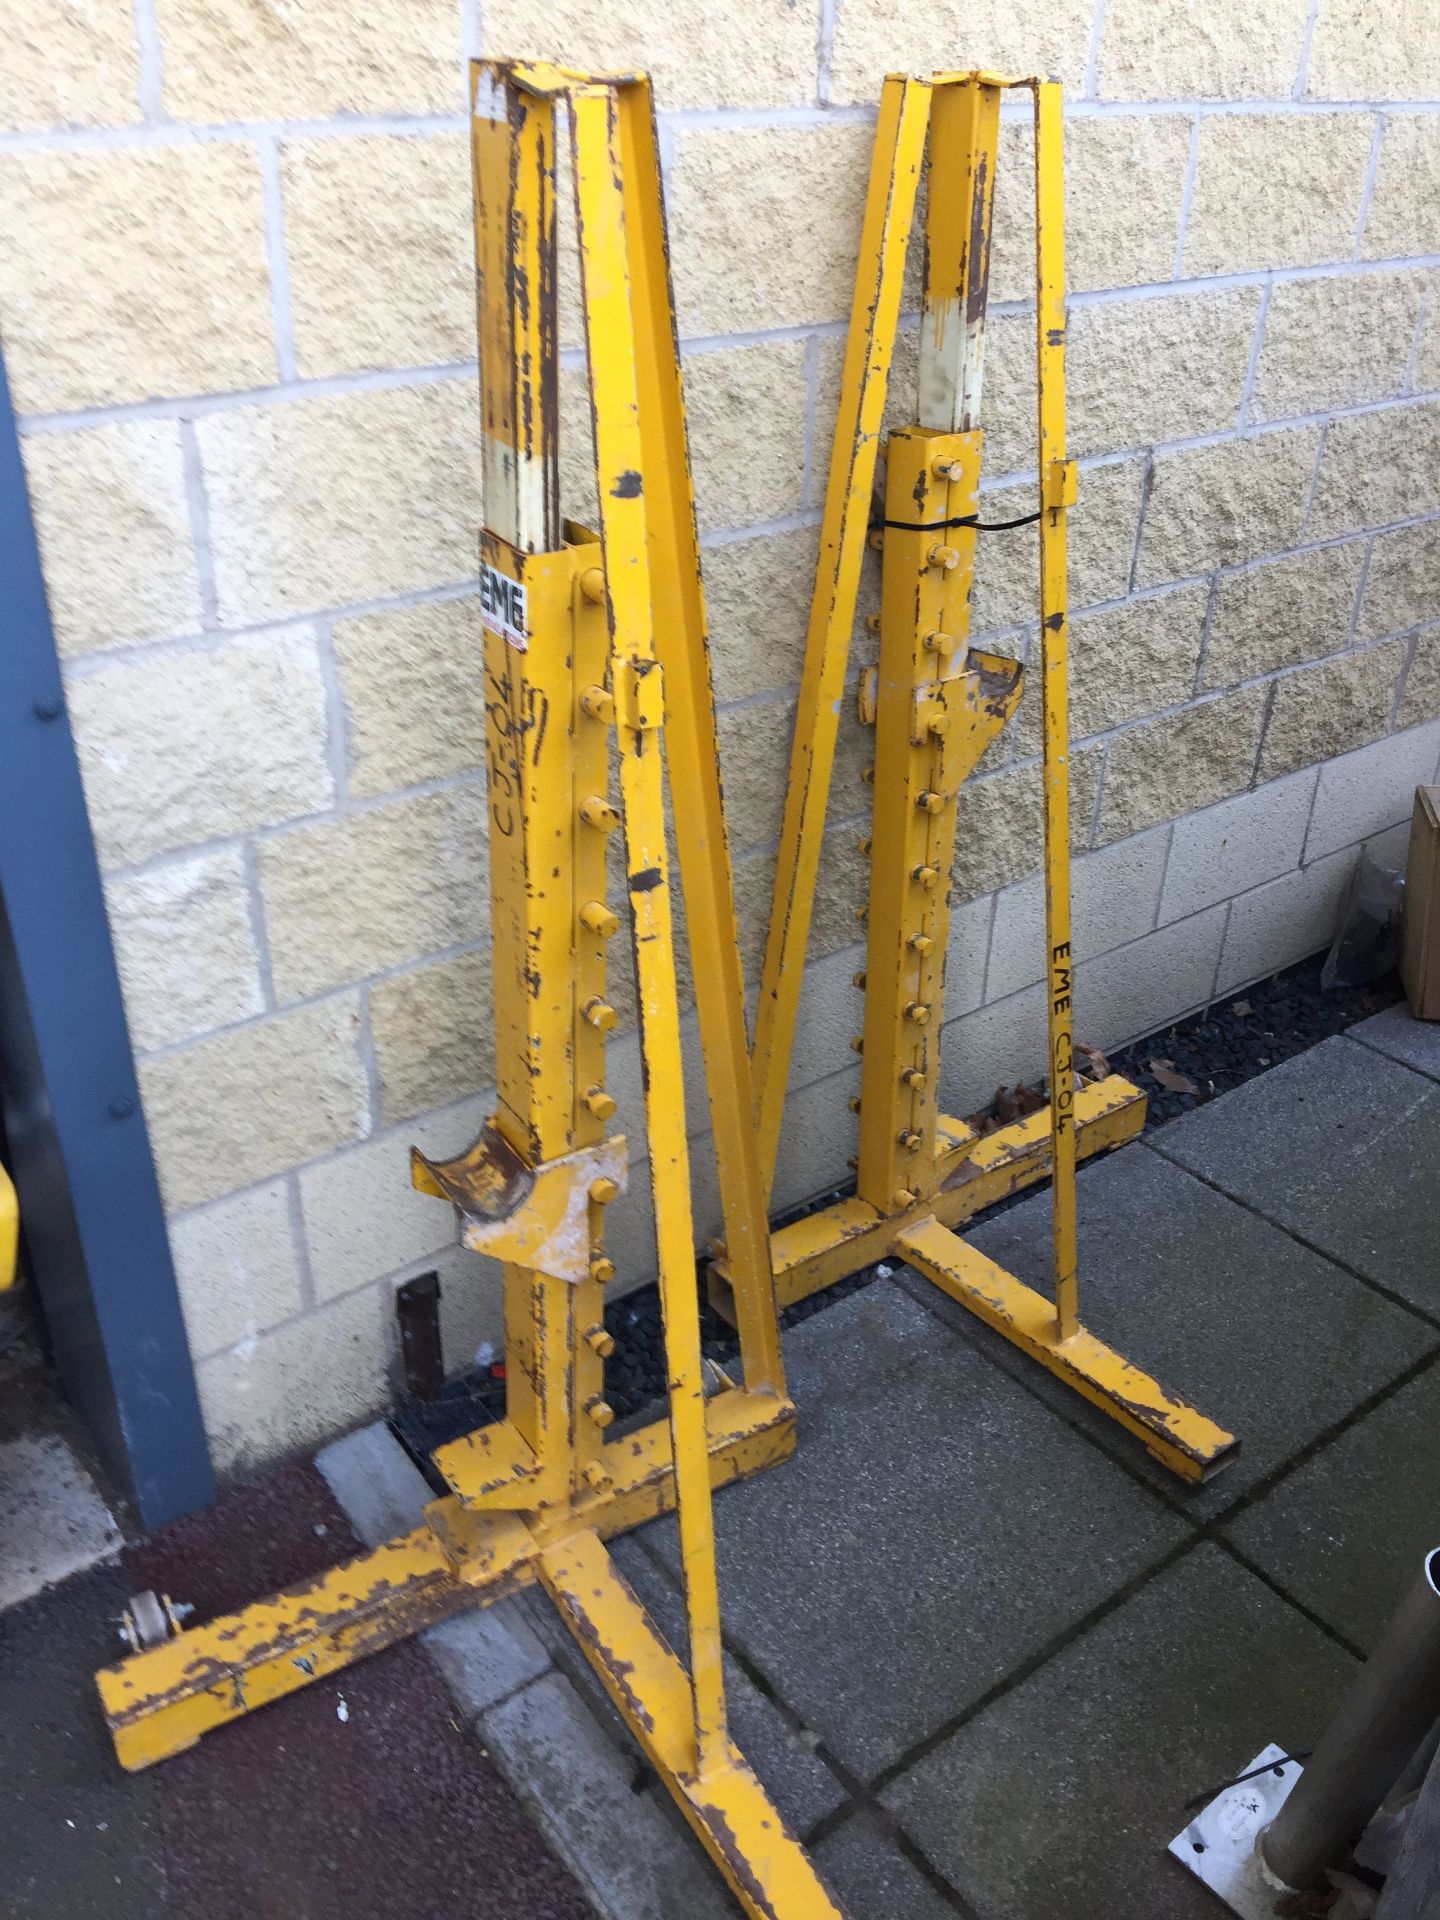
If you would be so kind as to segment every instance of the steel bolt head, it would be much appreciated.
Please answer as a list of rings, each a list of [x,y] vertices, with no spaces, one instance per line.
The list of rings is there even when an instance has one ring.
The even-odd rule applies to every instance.
[[[602,901],[588,901],[581,907],[579,917],[586,928],[607,940],[614,936],[620,925],[619,917]]]
[[[592,795],[582,800],[578,809],[581,820],[586,824],[605,833],[613,832],[620,824],[619,812],[602,796]]]
[[[618,1183],[609,1177],[601,1176],[591,1183],[588,1190],[588,1196],[591,1201],[599,1205],[608,1205],[619,1195]]]

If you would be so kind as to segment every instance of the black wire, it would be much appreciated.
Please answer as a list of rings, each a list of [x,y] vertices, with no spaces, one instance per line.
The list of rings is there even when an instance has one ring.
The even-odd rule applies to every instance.
[[[1206,1804],[1230,1789],[1269,1772],[1277,1771],[1287,1764],[1302,1762],[1310,1757],[1313,1750],[1305,1749],[1286,1754],[1279,1758],[1265,1763],[1231,1780],[1208,1788],[1184,1803],[1182,1811],[1187,1813],[1196,1808]]]
[[[1015,518],[999,522],[983,522],[975,515],[950,518],[936,523],[916,523],[885,519],[871,520],[871,530],[891,529],[909,531],[941,531],[957,527],[968,527],[982,533],[1005,531],[1023,527],[1041,520],[1044,509]]]

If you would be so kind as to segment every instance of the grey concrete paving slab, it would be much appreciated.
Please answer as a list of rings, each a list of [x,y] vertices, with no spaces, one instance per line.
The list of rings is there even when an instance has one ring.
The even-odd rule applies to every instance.
[[[420,1642],[436,1663],[459,1709],[474,1718],[550,1668],[549,1655],[510,1599],[487,1608],[459,1615],[424,1632]]]
[[[759,1690],[734,1657],[726,1656],[725,1673],[730,1728],[733,1737],[792,1830],[802,1834],[845,1799],[845,1789],[817,1753],[818,1735],[787,1720],[774,1700]],[[682,1598],[668,1571],[652,1560],[637,1537],[629,1536],[610,1542],[611,1554],[665,1638],[689,1661]]]
[[[1440,1544],[1440,1365],[1434,1365],[1302,1465],[1225,1529],[1236,1545],[1280,1585],[1363,1650],[1371,1648],[1425,1552]]]
[[[421,1523],[424,1506],[434,1497],[423,1475],[382,1419],[342,1437],[317,1453],[313,1462],[343,1510],[355,1535],[371,1548]]]
[[[0,1442],[0,1608],[8,1607],[97,1562],[117,1557],[123,1543],[119,1526],[87,1469],[60,1433],[25,1433]]]
[[[844,1788],[817,1752],[819,1736],[796,1724],[757,1686],[737,1659],[727,1652],[724,1668],[731,1734],[792,1829],[801,1834],[844,1800]],[[599,1723],[632,1775],[643,1784],[650,1773],[627,1727],[547,1596],[536,1588],[516,1598],[527,1627]],[[607,1542],[611,1555],[664,1636],[688,1664],[688,1649],[681,1596],[670,1571],[653,1559],[635,1535],[625,1535]]]
[[[1184,1538],[1184,1523],[889,1281],[883,1281],[807,1320],[787,1337],[787,1372],[800,1420],[800,1449],[789,1464],[728,1488],[715,1504],[722,1601],[728,1633],[789,1706],[847,1768],[871,1778],[952,1718]],[[676,1564],[673,1520],[648,1530],[662,1555]]]
[[[1357,1666],[1348,1654],[1213,1544],[1201,1544],[929,1753],[889,1788],[883,1797],[924,1851],[984,1920],[1218,1920],[1215,1899],[1164,1851],[1184,1822],[1183,1804],[1190,1796],[1231,1776],[1272,1739],[1287,1747],[1312,1744]]]
[[[842,1905],[848,1920],[954,1920],[957,1908],[901,1850],[893,1834],[866,1810],[854,1813],[816,1846],[811,1857]]]
[[[622,1756],[565,1676],[551,1671],[483,1716],[479,1724],[482,1737],[510,1784],[604,1920],[734,1920],[734,1907],[723,1881],[679,1818],[635,1786],[635,1764]]]
[[[438,1666],[458,1706],[472,1719],[545,1671],[551,1664],[547,1651],[527,1622],[518,1596],[438,1624],[419,1637]],[[370,1548],[419,1525],[432,1494],[429,1484],[384,1421],[378,1421],[331,1444],[316,1456],[315,1463],[359,1538]]]
[[[1220,1100],[1179,1118],[1153,1135],[1151,1145],[1322,1250],[1433,1315],[1440,1312],[1440,1088],[1435,1082],[1341,1035],[1250,1081]]]
[[[1183,1504],[1197,1521],[1216,1515],[1435,1347],[1436,1334],[1413,1315],[1139,1143],[1083,1169],[1077,1181],[1082,1319],[1092,1331],[1241,1438],[1240,1457],[1202,1487],[1190,1487],[1151,1459],[1122,1429],[916,1275],[906,1282],[940,1315],[1133,1470]],[[968,1236],[983,1252],[1033,1286],[1050,1289],[1051,1198],[1047,1192],[971,1229]]]
[[[1440,1022],[1417,1020],[1404,1001],[1348,1029],[1346,1037],[1362,1043],[1434,1079],[1440,1080]]]

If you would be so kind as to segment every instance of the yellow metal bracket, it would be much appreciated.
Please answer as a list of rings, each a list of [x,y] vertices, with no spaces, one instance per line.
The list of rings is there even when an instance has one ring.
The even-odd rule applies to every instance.
[[[1202,1479],[1235,1457],[1234,1438],[1084,1331],[1078,1316],[1076,1161],[1134,1137],[1144,1123],[1144,1097],[1118,1075],[1078,1090],[1074,1068],[1069,796],[1067,517],[1078,496],[1077,464],[1066,452],[1061,91],[1054,82],[979,72],[888,77],[881,100],[831,460],[753,1048],[757,1122],[767,1178],[773,1175],[836,744],[837,692],[845,677],[865,535],[883,554],[879,662],[860,677],[859,718],[875,729],[868,899],[864,993],[856,1194],[775,1236],[776,1297],[787,1305],[884,1256],[905,1260],[1111,1416],[1184,1479]],[[1001,90],[1024,87],[1034,94],[1039,526],[1046,1015],[1049,1099],[1045,1112],[981,1139],[939,1109],[941,1025],[958,789],[1017,708],[1025,673],[1019,662],[968,646],[970,588],[979,523],[980,409]],[[1053,1194],[1053,1301],[981,1259],[951,1230],[985,1203],[1046,1177]],[[916,423],[888,434],[882,517],[860,520],[872,497],[904,261],[922,156],[929,165]],[[712,1276],[712,1298],[727,1311],[730,1267],[723,1257]]]
[[[1076,462],[1070,459],[1054,459],[1045,468],[1042,505],[1046,511],[1054,512],[1076,505],[1078,498],[1078,470]]]
[[[547,63],[475,62],[471,82],[484,504],[480,570],[497,1075],[497,1109],[471,1148],[449,1160],[412,1157],[414,1185],[453,1206],[464,1241],[501,1262],[507,1384],[505,1417],[434,1455],[448,1490],[413,1531],[298,1588],[174,1636],[96,1676],[121,1763],[143,1768],[245,1713],[454,1613],[539,1582],[738,1900],[752,1920],[840,1920],[840,1909],[733,1744],[726,1710],[712,1490],[786,1459],[795,1441],[777,1309],[887,1254],[902,1258],[1131,1431],[1175,1472],[1198,1480],[1234,1454],[1231,1438],[1085,1331],[1076,1315],[1075,1162],[1139,1131],[1144,1097],[1118,1076],[1077,1089],[1072,1067],[1065,534],[1077,473],[1065,450],[1059,88],[987,72],[887,80],[878,121],[753,1049],[748,1045],[651,95],[643,75],[588,75]],[[1051,1098],[1045,1111],[985,1136],[940,1109],[940,1031],[959,788],[1017,711],[1020,663],[967,644],[982,446],[978,425],[1000,91],[1022,84],[1035,94],[1047,998]],[[770,1236],[766,1221],[829,783],[911,226],[928,145],[930,174],[916,423],[887,438],[879,666],[861,684],[862,711],[875,727],[875,796],[856,1195]],[[605,1392],[605,1212],[626,1186],[626,1140],[608,1133],[606,948],[629,912],[669,1403],[664,1418],[615,1438]],[[725,1234],[713,1288],[740,1330],[743,1383],[710,1393],[700,1347],[666,786],[690,949]],[[589,532],[560,513],[555,152],[563,112],[572,160],[601,525]],[[986,1261],[953,1231],[985,1204],[1049,1176],[1055,1197],[1055,1299]],[[605,1540],[668,1511],[679,1523],[688,1665],[667,1645],[605,1552]],[[607,847],[624,846],[624,903],[607,900]]]
[[[664,725],[664,703],[663,674],[658,662],[651,660],[618,662],[614,670],[614,696],[617,725],[638,733],[658,731]]]
[[[454,1206],[465,1247],[561,1280],[579,1282],[588,1278],[594,1251],[590,1195],[597,1181],[607,1181],[617,1197],[627,1190],[627,1142],[619,1135],[530,1168],[489,1122],[477,1140],[463,1155],[448,1161],[432,1161],[415,1148],[411,1150],[412,1184],[419,1190],[449,1201]]]
[[[471,68],[485,525],[479,547],[498,1107],[471,1148],[448,1160],[412,1154],[414,1186],[452,1205],[465,1244],[500,1260],[505,1311],[506,1417],[435,1452],[449,1491],[411,1533],[301,1588],[188,1630],[97,1676],[121,1762],[145,1767],[244,1713],[465,1607],[486,1605],[528,1583],[540,1582],[690,1823],[753,1920],[840,1920],[840,1910],[729,1738],[711,1502],[712,1488],[782,1461],[794,1447],[794,1410],[785,1395],[759,1154],[751,1122],[750,1071],[662,207],[658,149],[648,80],[640,76],[590,76],[542,63]],[[668,1398],[667,1417],[614,1439],[604,1389],[604,1289],[616,1270],[604,1247],[605,1213],[626,1189],[626,1139],[604,1131],[616,1103],[605,1087],[605,1039],[620,1017],[606,998],[606,946],[627,910],[631,921]],[[715,1391],[702,1366],[666,807],[666,779],[690,927],[707,931],[690,949],[745,1384]],[[601,514],[595,533],[562,518],[559,501],[555,120],[568,116]],[[673,1510],[681,1538],[688,1668],[663,1640],[609,1559],[603,1540]],[[606,899],[610,835],[624,845],[625,903]]]

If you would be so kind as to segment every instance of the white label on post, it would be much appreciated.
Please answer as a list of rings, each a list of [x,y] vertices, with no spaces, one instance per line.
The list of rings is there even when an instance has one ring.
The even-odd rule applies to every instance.
[[[482,561],[480,571],[480,604],[482,625],[520,650],[525,650],[528,645],[526,591],[525,586]]]

